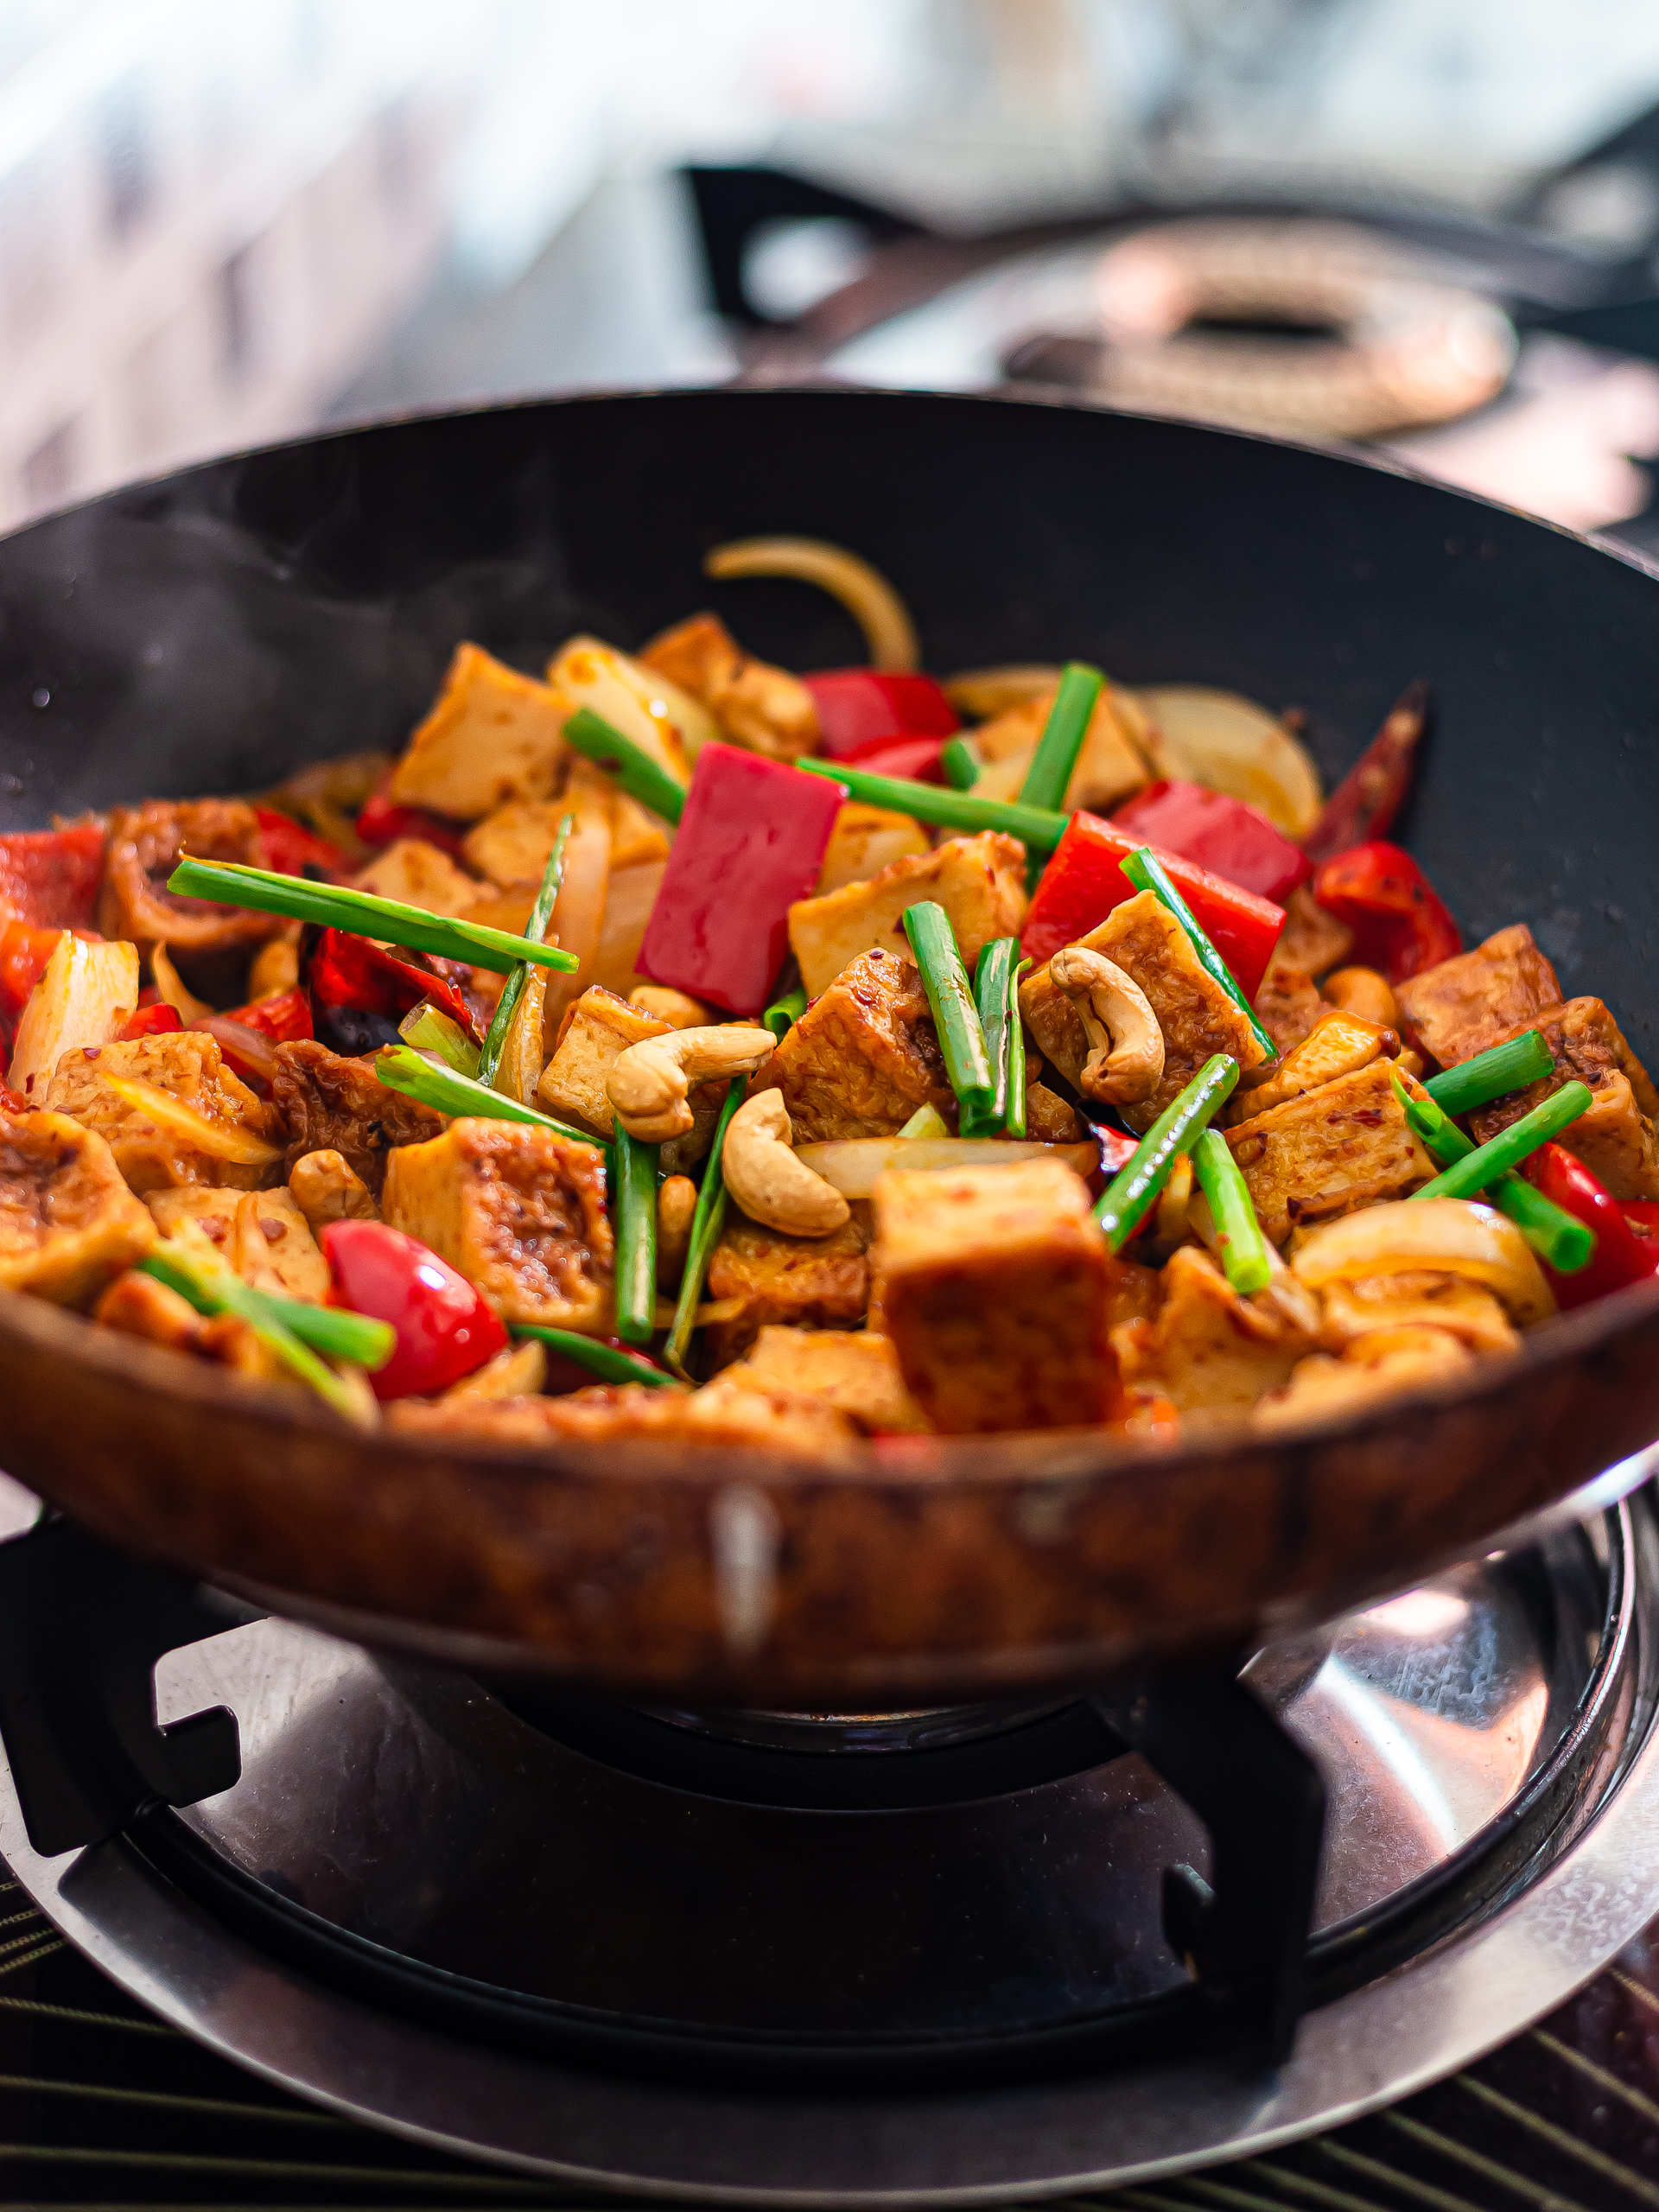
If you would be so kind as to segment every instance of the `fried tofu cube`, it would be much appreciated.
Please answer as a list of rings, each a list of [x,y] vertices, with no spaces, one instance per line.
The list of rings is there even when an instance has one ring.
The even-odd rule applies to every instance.
[[[1302,970],[1274,961],[1269,965],[1255,998],[1255,1009],[1281,1055],[1302,1040],[1327,1009],[1326,1003],[1310,976]]]
[[[1592,1104],[1556,1140],[1587,1166],[1616,1198],[1659,1199],[1659,1094],[1603,1001],[1586,995],[1533,1014],[1519,1022],[1513,1034],[1535,1027],[1543,1033],[1556,1064],[1551,1076],[1478,1109],[1469,1119],[1478,1141],[1485,1142],[1573,1078],[1585,1082],[1592,1092]]]
[[[791,761],[817,747],[819,720],[812,695],[797,676],[745,653],[716,616],[705,612],[664,632],[645,647],[639,659],[701,702],[714,717],[725,738],[773,759]]]
[[[238,1203],[246,1193],[233,1188],[195,1185],[164,1187],[147,1192],[144,1201],[162,1236],[173,1237],[181,1223],[189,1221],[228,1259]]]
[[[1119,905],[1078,944],[1115,962],[1141,987],[1158,1020],[1166,1043],[1164,1078],[1151,1098],[1124,1110],[1124,1117],[1136,1130],[1146,1130],[1215,1053],[1228,1054],[1247,1071],[1268,1058],[1243,1012],[1205,969],[1182,927],[1150,891]],[[1082,1021],[1045,964],[1022,983],[1020,996],[1020,1013],[1044,1054],[1076,1086],[1090,1049]]]
[[[0,1114],[0,1286],[73,1307],[86,1306],[114,1279],[144,1256],[157,1239],[149,1211],[129,1189],[105,1139],[59,1111],[35,1111],[16,1116]]]
[[[1082,808],[1103,814],[1145,785],[1151,773],[1139,741],[1147,734],[1144,715],[1128,696],[1109,683],[1097,698],[1064,800],[1062,811]],[[986,766],[975,790],[988,798],[1018,799],[1058,687],[1051,683],[1033,699],[1013,706],[982,725],[973,734],[974,747]]]
[[[474,828],[464,842],[462,854],[468,866],[503,892],[538,887],[569,808],[563,803],[518,801],[496,811]],[[662,820],[620,791],[613,796],[610,868],[615,872],[666,860],[671,846]]]
[[[812,1002],[780,1042],[766,1072],[782,1089],[796,1143],[893,1135],[923,1103],[954,1114],[955,1104],[919,972],[912,961],[888,950],[875,949],[858,955]]]
[[[173,1236],[185,1220],[194,1224],[248,1285],[280,1295],[317,1304],[326,1300],[331,1286],[330,1273],[305,1217],[288,1190],[278,1188],[257,1192],[191,1186],[152,1192],[145,1201],[162,1236]]]
[[[1316,1353],[1299,1363],[1284,1389],[1262,1399],[1253,1417],[1262,1427],[1279,1428],[1308,1418],[1338,1414],[1456,1374],[1473,1356],[1459,1337],[1438,1327],[1408,1326],[1377,1331],[1357,1339],[1340,1358]]]
[[[1318,979],[1341,965],[1351,953],[1355,939],[1352,929],[1317,904],[1308,883],[1303,882],[1292,892],[1285,905],[1286,922],[1269,961],[1269,971],[1283,967]]]
[[[514,799],[543,799],[554,791],[567,754],[562,734],[569,708],[556,689],[511,669],[474,644],[458,645],[434,707],[416,731],[392,774],[390,796],[398,804],[426,807],[463,820],[477,820]]]
[[[605,1086],[611,1070],[624,1050],[649,1038],[668,1033],[673,1026],[597,985],[587,990],[568,1008],[560,1028],[556,1050],[543,1071],[537,1094],[539,1103],[551,1115],[575,1118],[608,1138],[614,1130],[614,1116]]]
[[[278,1115],[225,1065],[217,1040],[202,1033],[183,1031],[72,1052],[60,1060],[45,1102],[53,1111],[68,1114],[106,1139],[128,1185],[139,1195],[169,1185],[197,1183],[247,1190],[273,1181],[281,1156]],[[149,1101],[139,1103],[114,1086],[118,1083],[142,1085]]]
[[[1088,1191],[1077,1176],[1056,1160],[1038,1160],[1014,1166],[951,1173],[891,1170],[878,1179],[873,1203],[876,1234],[871,1258],[884,1330],[893,1338],[904,1380],[933,1428],[947,1434],[1092,1425],[1112,1419],[1121,1402],[1117,1363],[1109,1343],[1112,1262],[1090,1211]]]
[[[894,861],[868,881],[850,883],[829,894],[796,902],[789,911],[789,937],[809,997],[817,997],[861,953],[877,948],[902,956],[910,949],[901,920],[906,908],[923,901],[934,900],[945,909],[970,974],[984,944],[1020,932],[1027,909],[1024,848],[1017,839],[988,830],[976,836],[952,838],[930,852]]]
[[[205,1319],[178,1294],[143,1273],[124,1274],[103,1294],[92,1317],[100,1325],[168,1348],[226,1366],[233,1371],[258,1380],[291,1383],[292,1378],[274,1353],[244,1319],[227,1313]]]
[[[467,1276],[505,1320],[593,1332],[605,1323],[612,1306],[614,1247],[607,1209],[604,1156],[599,1147],[565,1139],[539,1127],[462,1116],[435,1140],[396,1149],[389,1158],[383,1203],[384,1217],[391,1225],[420,1239]]]
[[[379,1220],[379,1209],[367,1185],[337,1150],[321,1150],[301,1156],[289,1173],[289,1189],[315,1236],[332,1222],[346,1219]]]
[[[547,677],[572,710],[588,709],[633,742],[680,785],[689,784],[691,766],[704,744],[720,737],[720,728],[703,703],[664,673],[588,635],[571,638],[549,664]]]
[[[1395,1033],[1376,1022],[1337,1009],[1327,1009],[1302,1041],[1290,1049],[1263,1082],[1230,1100],[1224,1119],[1233,1123],[1248,1120],[1386,1055],[1392,1058],[1399,1047]]]
[[[315,1152],[329,1152],[341,1158],[377,1200],[384,1185],[387,1156],[396,1146],[418,1144],[443,1132],[446,1117],[378,1082],[369,1062],[335,1054],[318,1041],[308,1039],[279,1046],[272,1098],[289,1140],[283,1166],[290,1179],[301,1158]]]
[[[713,1366],[722,1367],[747,1352],[763,1328],[774,1324],[817,1330],[855,1327],[864,1319],[869,1300],[868,1205],[855,1203],[849,1222],[826,1237],[798,1237],[762,1226],[732,1207],[710,1259],[706,1284],[709,1301],[730,1309],[724,1319],[709,1324],[705,1341]]]
[[[479,903],[481,887],[437,847],[420,838],[397,838],[353,879],[357,887],[372,894],[448,916],[464,915]]]
[[[1526,1028],[1538,1014],[1561,1002],[1556,974],[1523,924],[1502,930],[1470,951],[1445,961],[1395,987],[1408,1043],[1445,1068],[1471,1058],[1515,1030]]]
[[[860,1451],[856,1433],[846,1417],[823,1400],[732,1384],[723,1375],[701,1389],[687,1391],[633,1384],[590,1388],[557,1397],[522,1397],[499,1402],[470,1398],[402,1402],[390,1410],[390,1427],[423,1436],[455,1436],[532,1448],[565,1442],[610,1445],[623,1442],[674,1447],[699,1444],[729,1452],[766,1452],[824,1463],[850,1461]]]
[[[919,823],[906,815],[851,800],[839,809],[822,865],[814,896],[820,898],[851,884],[868,882],[897,861],[925,855],[931,850],[927,836]]]
[[[1111,1338],[1126,1388],[1163,1394],[1183,1415],[1243,1410],[1288,1382],[1295,1364],[1315,1347],[1310,1337],[1273,1300],[1242,1298],[1207,1253],[1190,1245],[1174,1251],[1164,1271],[1164,1300],[1154,1319],[1128,1320],[1113,1330]]]
[[[747,1358],[725,1370],[726,1380],[744,1389],[781,1389],[822,1400],[839,1409],[866,1433],[925,1433],[929,1426],[905,1385],[892,1339],[872,1331],[828,1331],[770,1325],[761,1328]]]
[[[1387,1061],[1378,1060],[1227,1129],[1226,1139],[1243,1174],[1262,1228],[1275,1244],[1283,1245],[1294,1228],[1328,1220],[1370,1205],[1404,1198],[1439,1172],[1409,1128]]]
[[[1341,1353],[1362,1338],[1382,1330],[1428,1326],[1446,1332],[1473,1351],[1502,1351],[1515,1349],[1519,1338],[1497,1298],[1483,1286],[1442,1270],[1418,1269],[1330,1283],[1323,1287],[1321,1343],[1326,1349]]]

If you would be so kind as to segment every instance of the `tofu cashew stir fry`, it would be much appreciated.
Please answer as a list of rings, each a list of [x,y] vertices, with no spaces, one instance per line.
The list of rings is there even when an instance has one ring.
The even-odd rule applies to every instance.
[[[696,615],[632,652],[579,635],[532,676],[465,642],[404,751],[312,766],[258,798],[155,799],[0,840],[0,1287],[79,1310],[101,1326],[319,1400],[346,1422],[524,1445],[633,1439],[849,1457],[933,1435],[1077,1427],[1148,1435],[1219,1420],[1278,1427],[1456,1374],[1558,1312],[1648,1278],[1659,1259],[1659,1095],[1603,1001],[1565,994],[1523,920],[1470,948],[1416,863],[1386,836],[1408,788],[1426,701],[1414,685],[1328,799],[1289,716],[1192,686],[1133,691],[1082,663],[924,676],[906,609],[867,563],[808,540],[721,548],[714,574],[795,575],[836,593],[866,629],[874,664],[800,676],[752,658],[713,614]]]

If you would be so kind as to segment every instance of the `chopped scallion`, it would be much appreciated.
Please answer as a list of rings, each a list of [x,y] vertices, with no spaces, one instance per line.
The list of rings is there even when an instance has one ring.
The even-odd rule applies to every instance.
[[[1271,1280],[1271,1264],[1267,1243],[1258,1222],[1249,1188],[1224,1137],[1212,1128],[1205,1128],[1194,1141],[1191,1153],[1194,1173],[1210,1208],[1226,1281],[1242,1297],[1266,1290]]]
[[[983,798],[974,792],[870,772],[844,761],[804,758],[795,762],[798,769],[839,782],[852,798],[927,823],[974,832],[988,830],[1006,831],[1022,840],[1033,851],[1051,852],[1063,836],[1069,817],[1013,802]]]
[[[503,988],[478,1058],[476,1077],[481,1084],[494,1086],[512,1020],[530,976],[530,966],[522,960],[514,966]],[[540,944],[544,939],[554,912],[563,880],[565,853],[574,819],[569,813],[563,817],[524,932],[526,940]]]
[[[429,1001],[423,1001],[399,1023],[399,1033],[409,1046],[423,1052],[436,1052],[454,1071],[469,1077],[476,1077],[480,1056],[479,1049],[456,1022]]]
[[[615,1131],[613,1180],[616,1332],[628,1344],[647,1343],[655,1329],[657,1191],[659,1145],[632,1139],[619,1120]]]
[[[1063,810],[1066,795],[1090,721],[1105,682],[1101,671],[1087,664],[1072,662],[1064,667],[1058,687],[1019,796],[1021,804],[1052,810]]]
[[[1553,1053],[1541,1032],[1534,1028],[1427,1078],[1423,1086],[1444,1114],[1458,1117],[1550,1075],[1554,1066]]]
[[[516,1338],[534,1338],[607,1383],[636,1382],[652,1388],[678,1388],[673,1378],[649,1361],[616,1347],[573,1332],[535,1325],[511,1323],[510,1332]]]
[[[405,1046],[384,1046],[373,1064],[378,1082],[453,1117],[471,1116],[501,1119],[544,1128],[566,1139],[604,1150],[604,1141],[452,1071],[436,1067]]]
[[[903,918],[932,1014],[948,1078],[959,1102],[959,1132],[968,1138],[988,1134],[995,1128],[995,1083],[985,1038],[952,925],[942,906],[928,899],[906,908]]]
[[[980,778],[981,766],[968,741],[960,735],[947,741],[941,751],[941,766],[947,783],[952,789],[961,791],[970,791]]]
[[[1522,1177],[1512,1171],[1500,1176],[1484,1196],[1517,1225],[1531,1249],[1557,1273],[1578,1273],[1593,1259],[1598,1243],[1594,1231],[1547,1197]],[[1439,1166],[1449,1167],[1474,1153],[1474,1141],[1452,1122],[1436,1102],[1412,1097],[1395,1075],[1393,1085],[1406,1113],[1408,1124]]]
[[[1580,1116],[1592,1103],[1592,1094],[1586,1084],[1573,1079],[1487,1142],[1468,1153],[1430,1182],[1411,1194],[1408,1203],[1427,1199],[1475,1197]]]
[[[763,1026],[771,1030],[774,1037],[780,1042],[791,1027],[800,1019],[807,1006],[807,995],[804,987],[798,986],[765,1008],[761,1019]]]
[[[684,788],[647,752],[591,709],[584,708],[569,716],[562,728],[564,740],[574,749],[612,775],[624,791],[672,825],[679,823],[686,796]]]
[[[1278,1058],[1277,1049],[1231,972],[1150,847],[1141,847],[1121,863],[1122,874],[1143,890],[1153,891],[1184,929],[1204,969],[1242,1011],[1269,1060]]]
[[[294,1377],[308,1386],[353,1425],[363,1426],[365,1408],[358,1395],[289,1325],[299,1301],[281,1300],[254,1290],[227,1268],[211,1270],[162,1243],[139,1263],[140,1269],[186,1299],[197,1312],[207,1316],[231,1313],[244,1321]],[[340,1314],[336,1319],[362,1323],[362,1331],[346,1332],[360,1351],[373,1350],[374,1357],[364,1361],[349,1353],[336,1353],[359,1364],[383,1366],[396,1340],[388,1325],[371,1323],[365,1317]],[[320,1315],[330,1309],[311,1309]]]
[[[1006,1132],[1010,1138],[1023,1140],[1027,1134],[1027,1063],[1023,1027],[1019,1004],[1020,979],[1024,971],[1034,964],[1030,958],[1017,960],[1009,972],[1009,1025],[1007,1039],[1007,1077]]]
[[[1191,1153],[1198,1131],[1206,1127],[1235,1088],[1240,1072],[1237,1061],[1226,1054],[1214,1054],[1141,1139],[1130,1158],[1095,1205],[1094,1214],[1103,1229],[1109,1249],[1116,1254],[1128,1241],[1158,1198],[1180,1153]]]
[[[721,1162],[727,1128],[746,1096],[747,1080],[741,1076],[733,1078],[715,1129],[693,1217],[679,1293],[663,1357],[676,1373],[685,1378],[684,1363],[711,1255],[722,1230],[728,1201]]]

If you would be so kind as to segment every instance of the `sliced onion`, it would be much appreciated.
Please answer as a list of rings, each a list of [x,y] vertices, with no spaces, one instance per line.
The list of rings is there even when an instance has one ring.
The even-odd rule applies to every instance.
[[[1138,696],[1156,727],[1147,734],[1146,743],[1156,772],[1162,777],[1193,782],[1257,806],[1287,837],[1299,840],[1309,833],[1321,811],[1322,794],[1317,769],[1306,750],[1264,709],[1237,694],[1203,687],[1175,685],[1140,690]]]
[[[1310,1231],[1290,1262],[1294,1276],[1311,1290],[1337,1281],[1423,1269],[1440,1270],[1482,1284],[1495,1293],[1522,1326],[1547,1318],[1556,1311],[1554,1296],[1519,1229],[1495,1210],[1479,1203],[1454,1199],[1389,1202],[1357,1211]]]
[[[930,1171],[1008,1166],[1039,1158],[1057,1158],[1086,1180],[1099,1166],[1099,1149],[1092,1143],[1052,1144],[993,1139],[912,1139],[898,1137],[831,1141],[797,1146],[796,1156],[847,1198],[868,1198],[880,1175],[889,1168]]]
[[[708,709],[656,672],[592,636],[579,635],[569,639],[547,667],[547,678],[573,711],[586,707],[629,739],[682,787],[690,782],[690,765],[703,744],[720,734]]]
[[[974,721],[987,721],[1056,690],[1063,671],[1058,664],[1009,664],[964,671],[942,680],[942,687],[957,711]]]
[[[784,577],[814,584],[836,598],[863,630],[873,665],[880,671],[916,671],[920,663],[919,643],[908,610],[891,584],[871,564],[843,548],[814,538],[767,536],[738,541],[715,549],[704,558],[704,571],[714,578]]]
[[[191,993],[180,977],[163,942],[152,947],[150,961],[156,988],[162,1001],[172,1006],[179,1014],[182,1025],[188,1027],[199,1018],[213,1012],[211,1006]]]
[[[283,1157],[283,1147],[268,1142],[235,1123],[213,1122],[168,1092],[141,1079],[105,1075],[103,1081],[127,1105],[140,1113],[166,1134],[181,1138],[198,1150],[234,1165],[264,1167],[276,1164]]]
[[[184,1023],[185,1029],[210,1035],[219,1044],[221,1053],[235,1074],[245,1081],[264,1086],[267,1092],[274,1083],[279,1065],[276,1043],[266,1033],[223,1015],[207,1014]]]

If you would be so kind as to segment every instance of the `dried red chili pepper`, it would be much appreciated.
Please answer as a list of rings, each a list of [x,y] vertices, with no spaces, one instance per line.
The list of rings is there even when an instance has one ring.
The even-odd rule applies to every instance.
[[[182,1020],[175,1006],[157,999],[149,1005],[138,1007],[130,1016],[121,1030],[119,1041],[134,1041],[143,1038],[175,1033],[184,1028]]]
[[[356,834],[369,846],[384,846],[401,838],[416,838],[439,848],[459,859],[465,831],[463,826],[427,810],[397,805],[389,796],[389,778],[368,800],[355,821]]]
[[[1392,824],[1409,793],[1419,745],[1428,723],[1429,693],[1421,680],[1409,685],[1385,719],[1376,737],[1332,792],[1302,847],[1308,860],[1316,865],[1357,845],[1382,837]]]
[[[314,1005],[377,1014],[396,1022],[427,997],[454,1020],[474,1043],[482,1044],[484,1035],[472,1008],[448,977],[397,957],[368,939],[330,927],[318,932],[304,972]]]
[[[230,1010],[226,1017],[279,1043],[307,1040],[314,1035],[310,1003],[305,992],[296,988]]]

